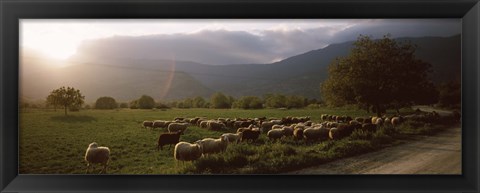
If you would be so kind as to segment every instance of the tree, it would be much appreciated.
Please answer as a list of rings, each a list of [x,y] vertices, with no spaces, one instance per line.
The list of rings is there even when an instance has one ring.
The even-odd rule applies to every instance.
[[[195,97],[193,100],[193,104],[192,104],[194,108],[205,108],[206,106],[206,102],[204,98],[199,96]]]
[[[263,104],[260,98],[259,98],[255,96],[243,96],[232,104],[234,108],[251,109],[259,109],[263,108]]]
[[[86,97],[82,95],[79,90],[72,87],[61,87],[61,88],[53,90],[47,98],[47,103],[51,104],[55,105],[53,106],[59,105],[63,106],[65,110],[65,115],[67,115],[67,109],[75,109],[73,110],[79,109],[79,108],[84,102],[84,98]]]
[[[142,95],[138,101],[138,108],[143,109],[150,109],[154,108],[155,104],[155,102],[153,98],[147,95]]]
[[[354,47],[348,56],[336,59],[329,66],[329,74],[327,80],[321,84],[321,89],[323,98],[330,106],[340,106],[350,104],[356,104],[364,109],[373,108],[379,117],[383,108],[394,105],[397,108],[414,104],[428,104],[433,102],[436,92],[433,84],[428,78],[431,66],[430,64],[416,58],[415,55],[416,46],[407,42],[399,43],[392,39],[387,35],[379,40],[373,40],[368,36],[360,35],[354,45]]]
[[[266,94],[264,97],[266,107],[273,108],[282,108],[286,107],[286,96],[285,96],[281,94]]]
[[[128,108],[128,103],[123,102],[121,103],[120,103],[119,107],[122,108]]]
[[[214,93],[211,97],[211,107],[214,108],[222,109],[231,108],[232,103],[231,102],[232,99],[229,97],[220,92],[216,92],[218,93]]]
[[[106,96],[105,97],[101,97],[96,100],[95,107],[97,109],[114,109],[118,107],[118,105],[114,98]]]

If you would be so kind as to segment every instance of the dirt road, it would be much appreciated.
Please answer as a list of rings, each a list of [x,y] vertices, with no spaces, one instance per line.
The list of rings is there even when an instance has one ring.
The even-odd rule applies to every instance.
[[[461,174],[461,128],[459,126],[447,129],[433,136],[420,136],[413,140],[409,140],[402,144],[380,150],[376,152],[369,153],[354,157],[342,159],[318,166],[295,171],[288,174]]]

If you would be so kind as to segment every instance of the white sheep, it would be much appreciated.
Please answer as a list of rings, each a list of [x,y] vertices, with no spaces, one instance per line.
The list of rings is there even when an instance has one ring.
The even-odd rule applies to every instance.
[[[284,135],[284,130],[282,129],[273,129],[269,131],[268,130],[267,135],[269,138],[270,139],[276,141],[274,140],[279,139],[283,137]]]
[[[378,125],[382,125],[384,123],[382,118],[378,117],[375,119],[375,123],[373,124]]]
[[[108,162],[110,157],[110,151],[108,147],[98,147],[98,143],[94,142],[90,144],[89,145],[85,154],[85,160],[87,163],[87,167],[86,174],[89,171],[91,164],[95,164],[99,163],[103,165],[103,167],[102,172],[106,173],[107,167]]]
[[[182,135],[184,133],[187,128],[189,124],[187,123],[172,123],[168,125],[168,131],[173,133],[174,132],[181,131]]]
[[[202,151],[201,146],[197,144],[193,144],[186,142],[180,142],[175,145],[174,153],[174,157],[177,161],[192,161],[196,160],[201,157],[202,153]]]
[[[155,122],[149,121],[143,121],[143,122],[142,124],[144,128],[148,128],[148,127],[152,128],[153,127],[153,123]]]
[[[393,126],[394,127],[398,126],[400,124],[401,120],[401,118],[399,117],[395,117],[391,118],[391,123]]]
[[[196,141],[197,144],[199,144],[202,150],[202,153],[205,155],[216,153],[223,152],[225,151],[228,145],[228,138],[225,136],[223,136],[218,139],[208,138]]]
[[[243,133],[241,132],[237,132],[239,133],[225,133],[221,135],[221,137],[225,137],[223,136],[227,137],[228,141],[232,143],[234,142],[238,143],[239,142],[241,138]]]

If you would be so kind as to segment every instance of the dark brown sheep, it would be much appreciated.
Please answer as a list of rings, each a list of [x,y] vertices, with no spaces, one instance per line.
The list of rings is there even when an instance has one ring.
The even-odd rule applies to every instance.
[[[161,134],[158,139],[157,152],[160,148],[161,149],[163,150],[163,146],[166,145],[170,145],[170,148],[172,144],[174,145],[178,143],[179,142],[180,136],[182,132],[180,131],[176,131],[178,132],[165,133]]]
[[[242,135],[241,142],[250,140],[255,141],[257,140],[260,134],[260,131],[258,130],[244,130],[242,133]]]

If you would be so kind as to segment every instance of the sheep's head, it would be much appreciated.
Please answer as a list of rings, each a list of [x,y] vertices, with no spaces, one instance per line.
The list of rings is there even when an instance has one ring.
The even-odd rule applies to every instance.
[[[99,145],[95,142],[92,143],[88,145],[90,146],[87,148],[97,148],[98,146]]]

